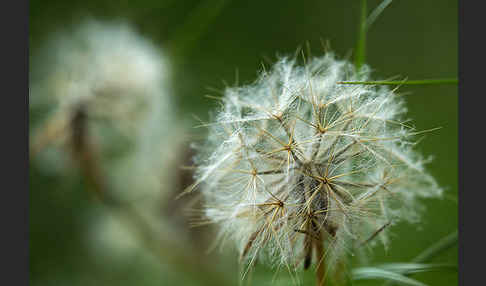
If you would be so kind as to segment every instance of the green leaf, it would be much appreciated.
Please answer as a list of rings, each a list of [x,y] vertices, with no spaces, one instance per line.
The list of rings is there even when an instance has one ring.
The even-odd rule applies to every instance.
[[[440,240],[435,244],[431,246],[417,256],[411,262],[420,263],[428,261],[437,256],[446,250],[456,245],[457,245],[458,239],[458,232],[456,229],[456,231],[448,235]]]
[[[374,267],[360,267],[362,268],[357,268],[352,271],[352,279],[355,280],[378,279],[389,280],[403,285],[420,286],[426,286],[426,284],[413,279],[407,277],[398,273]]]
[[[417,264],[425,262],[430,260],[442,253],[448,249],[456,245],[458,240],[458,234],[457,229],[456,231],[448,235],[440,240],[436,243],[425,250],[413,259],[411,264]],[[384,284],[384,286],[389,286],[393,285],[393,281],[389,281],[389,282]],[[406,273],[408,272],[403,272],[404,276],[405,275],[413,274],[415,272]]]
[[[457,271],[457,266],[452,264],[434,264],[412,263],[390,263],[377,266],[379,268],[401,274],[408,274],[421,272],[438,271],[448,270]]]

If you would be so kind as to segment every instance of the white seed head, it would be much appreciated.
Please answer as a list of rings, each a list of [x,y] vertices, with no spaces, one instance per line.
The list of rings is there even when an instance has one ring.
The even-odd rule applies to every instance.
[[[48,113],[34,129],[32,145],[43,151],[39,162],[42,170],[65,174],[70,171],[71,156],[66,156],[66,149],[40,147],[72,147],[73,122],[78,110],[84,110],[86,129],[84,135],[96,157],[96,163],[101,166],[100,176],[107,187],[103,191],[123,202],[129,202],[158,233],[167,233],[169,223],[161,218],[160,212],[161,204],[167,199],[175,185],[176,157],[180,153],[183,127],[177,123],[171,106],[170,65],[162,50],[135,30],[127,22],[86,20],[75,26],[51,35],[42,50],[35,55],[32,71],[29,104],[37,110],[47,109]],[[101,249],[108,253],[130,256],[138,248],[130,234],[134,230],[108,216],[100,215],[94,217],[91,232],[95,253]]]
[[[60,114],[64,113],[67,118],[77,106],[83,105],[87,109],[90,120],[113,127],[123,135],[128,137],[138,135],[139,125],[146,117],[153,105],[159,100],[165,100],[164,87],[167,77],[166,60],[152,43],[137,33],[127,24],[123,22],[100,22],[92,20],[86,20],[73,29],[59,32],[53,35],[35,59],[33,70],[31,74],[30,105],[48,105],[50,109],[57,114],[58,122],[62,121]]]
[[[294,269],[303,263],[306,269],[311,263],[313,250],[324,250],[325,261],[314,260],[314,264],[323,263],[332,271],[337,261],[341,261],[355,247],[374,242],[373,238],[378,235],[385,242],[386,226],[402,219],[415,221],[421,205],[417,198],[440,196],[441,190],[435,181],[423,168],[424,159],[413,149],[412,137],[418,133],[402,118],[406,111],[405,102],[387,87],[337,84],[342,81],[368,81],[370,72],[366,66],[358,73],[351,63],[337,59],[331,52],[322,57],[312,59],[303,66],[298,66],[293,59],[284,58],[278,61],[270,71],[262,73],[256,82],[247,86],[227,88],[224,93],[221,109],[209,127],[209,134],[204,145],[198,147],[196,182],[192,187],[199,185],[204,196],[206,207],[205,214],[209,220],[220,225],[221,238],[234,240],[243,260],[251,266],[257,257]]]
[[[33,145],[39,149],[48,144],[65,144],[70,132],[70,125],[77,111],[82,108],[86,115],[91,135],[97,140],[97,144],[109,152],[113,150],[136,149],[145,148],[167,133],[170,119],[169,78],[169,63],[159,48],[138,33],[126,22],[103,22],[92,20],[85,20],[75,27],[60,31],[52,35],[40,51],[35,55],[30,80],[29,104],[35,108],[47,107],[48,113],[40,125],[34,127]],[[56,160],[51,166],[60,165]],[[160,154],[152,154],[153,159]]]

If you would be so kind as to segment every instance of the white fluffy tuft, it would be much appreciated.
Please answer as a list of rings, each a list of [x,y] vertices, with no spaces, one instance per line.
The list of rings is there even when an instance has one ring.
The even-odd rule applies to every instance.
[[[264,73],[251,85],[225,89],[222,107],[209,127],[209,134],[204,145],[198,148],[196,181],[205,197],[207,219],[220,225],[221,237],[235,240],[243,260],[251,267],[256,257],[265,258],[294,270],[301,263],[308,267],[314,251],[325,250],[324,264],[330,271],[354,248],[373,241],[377,235],[385,242],[388,225],[402,219],[411,221],[416,220],[420,204],[417,198],[441,196],[441,190],[433,178],[424,171],[422,158],[413,148],[412,136],[417,132],[405,123],[403,116],[406,111],[405,102],[386,87],[337,84],[341,81],[368,81],[370,72],[366,67],[358,73],[351,63],[337,59],[329,53],[322,57],[312,59],[304,66],[298,66],[293,59],[284,58],[278,61],[269,72]],[[320,262],[314,258],[315,265]]]

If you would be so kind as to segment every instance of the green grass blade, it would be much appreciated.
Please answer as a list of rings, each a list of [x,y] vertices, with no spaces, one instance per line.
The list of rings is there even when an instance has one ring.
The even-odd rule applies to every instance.
[[[440,240],[435,244],[428,248],[413,259],[412,262],[419,263],[429,261],[443,252],[456,245],[457,245],[458,239],[458,232],[456,229],[456,231],[448,235]]]
[[[454,79],[440,79],[418,80],[413,80],[391,81],[348,81],[338,82],[338,84],[347,84],[374,85],[433,85],[454,84],[458,84],[458,79],[456,78]]]
[[[198,41],[207,30],[210,25],[221,12],[229,0],[204,0],[191,12],[184,24],[180,28],[176,30],[175,35],[169,43],[169,48],[172,54],[176,56],[183,56],[191,50],[196,42]]]
[[[367,6],[367,0],[361,0],[361,15],[359,27],[359,31],[358,40],[355,53],[355,66],[359,69],[364,64],[366,56],[366,36]]]
[[[400,274],[390,271],[374,267],[362,267],[352,270],[352,279],[354,280],[377,279],[381,279],[395,282],[403,285],[418,286],[426,286],[426,284]]]
[[[449,264],[434,264],[412,263],[387,263],[389,264],[378,265],[377,268],[405,275],[405,274],[409,274],[422,272],[450,270],[457,271],[457,265]]]
[[[363,64],[365,63],[366,59],[366,34],[368,30],[375,21],[384,10],[393,0],[385,0],[378,5],[372,12],[368,18],[367,13],[367,0],[361,0],[361,12],[360,17],[359,28],[358,39],[355,52],[355,60],[354,58],[356,68],[360,69]]]
[[[458,239],[458,230],[448,235],[440,240],[436,243],[425,250],[413,259],[412,258],[412,263],[423,263],[429,261],[455,245],[457,245]],[[393,281],[390,281],[386,283],[385,282],[384,286],[389,286],[393,285]],[[413,273],[402,273],[405,275],[411,274]]]
[[[365,28],[367,31],[376,20],[388,5],[391,4],[392,0],[383,0],[380,5],[378,5],[368,17],[366,21]]]

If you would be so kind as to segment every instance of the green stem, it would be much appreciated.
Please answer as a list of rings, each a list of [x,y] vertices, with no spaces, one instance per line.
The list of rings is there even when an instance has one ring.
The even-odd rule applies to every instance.
[[[200,39],[214,20],[220,13],[229,0],[207,0],[202,2],[199,6],[194,9],[188,17],[187,21],[175,32],[175,36],[169,43],[169,48],[173,55],[182,56],[189,52],[193,48],[196,41]]]
[[[369,16],[367,19],[366,24],[366,29],[367,31],[376,20],[388,5],[391,4],[392,0],[383,0],[381,4],[377,6]]]
[[[350,84],[373,85],[429,85],[452,84],[458,84],[458,79],[456,78],[452,78],[450,79],[441,79],[419,80],[413,80],[407,81],[409,80],[395,81],[350,81],[336,82],[339,84]]]
[[[366,32],[367,10],[367,1],[365,0],[361,0],[361,14],[359,30],[359,36],[357,45],[356,49],[355,60],[355,65],[357,69],[360,69],[363,64],[364,64],[366,56]]]
[[[414,258],[411,262],[414,263],[423,263],[431,260],[440,254],[452,247],[456,245],[458,241],[458,230],[448,235],[440,240],[436,243],[425,250]],[[389,281],[382,286],[390,286],[394,284],[393,281]],[[408,276],[412,274],[403,272],[401,274]]]
[[[422,263],[428,261],[429,261],[446,250],[456,245],[458,240],[458,232],[456,229],[456,231],[441,239],[440,241],[428,248],[413,259],[412,262],[417,263]]]

